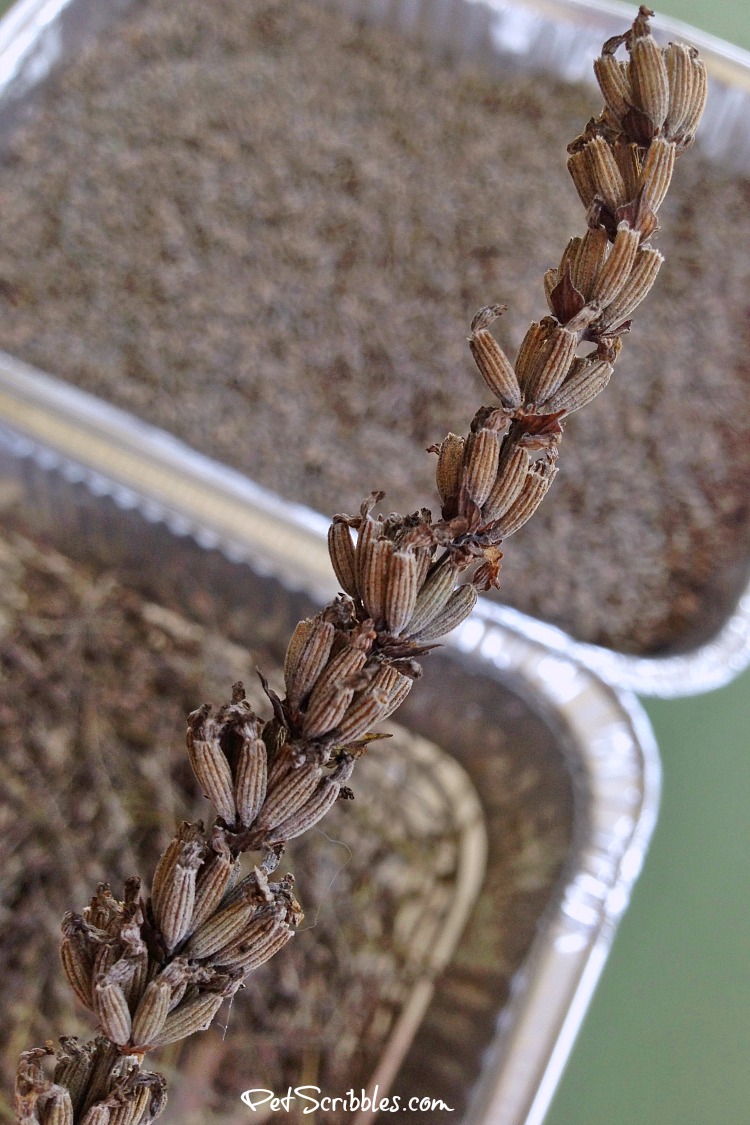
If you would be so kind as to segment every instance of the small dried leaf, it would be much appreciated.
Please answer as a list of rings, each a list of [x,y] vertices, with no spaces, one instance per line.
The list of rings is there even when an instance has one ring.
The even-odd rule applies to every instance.
[[[584,295],[572,282],[570,261],[566,261],[562,277],[548,293],[548,303],[554,315],[561,323],[565,324],[576,316],[585,305]],[[553,273],[557,276],[557,271],[548,271]]]

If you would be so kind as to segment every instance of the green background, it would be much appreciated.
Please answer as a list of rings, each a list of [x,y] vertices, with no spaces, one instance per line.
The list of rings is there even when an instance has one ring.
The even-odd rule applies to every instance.
[[[746,673],[729,688],[690,700],[645,702],[662,752],[664,778],[661,816],[643,873],[545,1125],[750,1125],[750,852],[750,674]],[[750,50],[750,4],[745,0],[668,0],[656,6],[658,14],[674,16]]]

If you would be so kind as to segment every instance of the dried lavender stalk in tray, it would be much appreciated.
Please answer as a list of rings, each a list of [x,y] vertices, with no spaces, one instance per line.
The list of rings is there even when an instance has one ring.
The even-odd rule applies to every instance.
[[[144,898],[139,877],[127,879],[122,901],[101,885],[87,909],[65,915],[62,961],[69,982],[82,1005],[93,1013],[102,1033],[88,1044],[66,1041],[50,1080],[42,1068],[50,1046],[24,1053],[19,1069],[16,1100],[19,1121],[51,1125],[61,1121],[146,1123],[156,1118],[165,1104],[164,1080],[142,1066],[148,1053],[209,1026],[225,1000],[237,994],[247,974],[269,959],[291,939],[302,917],[291,875],[276,875],[285,844],[316,825],[337,800],[354,796],[348,784],[357,761],[380,737],[372,728],[398,708],[422,673],[422,660],[438,640],[467,617],[481,591],[498,586],[503,543],[534,514],[555,478],[565,418],[597,396],[610,380],[630,319],[656,278],[663,257],[652,243],[677,156],[691,144],[705,102],[705,71],[695,52],[677,43],[661,50],[649,32],[649,10],[642,7],[630,30],[606,43],[595,68],[606,106],[569,148],[569,170],[586,211],[586,233],[568,242],[558,266],[544,276],[550,314],[529,327],[513,364],[489,330],[502,308],[483,307],[471,322],[469,347],[493,401],[477,410],[467,435],[450,434],[434,448],[442,510],[438,519],[427,508],[408,515],[378,515],[379,492],[364,501],[358,515],[336,515],[329,531],[329,555],[343,592],[321,612],[299,623],[286,650],[283,697],[264,682],[271,717],[262,719],[250,705],[241,682],[214,716],[205,704],[188,718],[187,746],[191,768],[217,814],[214,824],[185,823],[163,852]],[[242,876],[239,858],[248,851],[258,857],[252,872]]]

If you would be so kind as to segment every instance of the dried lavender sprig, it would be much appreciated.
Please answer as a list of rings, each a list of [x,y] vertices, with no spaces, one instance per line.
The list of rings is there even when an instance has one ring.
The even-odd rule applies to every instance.
[[[298,625],[286,651],[284,700],[267,689],[275,717],[264,723],[249,707],[240,684],[214,719],[205,705],[190,716],[187,740],[192,769],[218,815],[209,832],[200,824],[183,826],[158,863],[149,900],[141,900],[138,880],[130,880],[120,903],[103,884],[83,914],[66,916],[62,953],[64,969],[77,997],[96,1014],[104,1034],[86,1045],[65,1039],[52,1080],[41,1069],[47,1047],[22,1056],[17,1086],[18,1120],[46,1125],[148,1125],[164,1107],[164,1081],[139,1069],[147,1051],[208,1027],[225,998],[233,996],[245,976],[289,941],[302,916],[290,876],[269,881],[287,841],[314,826],[338,798],[352,795],[344,784],[373,736],[370,728],[396,710],[421,672],[419,658],[472,611],[477,592],[498,584],[502,542],[532,516],[553,481],[565,415],[585,406],[610,379],[630,317],[653,284],[663,257],[650,244],[677,155],[691,144],[705,101],[705,71],[695,52],[679,44],[660,49],[649,32],[650,10],[642,6],[629,32],[607,42],[594,67],[607,105],[570,146],[569,170],[586,210],[587,233],[568,242],[559,266],[544,277],[550,315],[532,324],[512,365],[488,329],[505,306],[487,306],[472,321],[469,343],[476,365],[499,405],[480,407],[465,438],[450,433],[438,446],[437,485],[443,507],[439,521],[426,509],[409,516],[372,514],[383,494],[373,493],[356,516],[335,516],[328,535],[331,560],[343,593],[320,613]],[[266,853],[259,867],[239,882],[239,856],[250,849]],[[631,57],[623,63],[614,56],[622,45]],[[576,354],[585,341],[594,346],[586,357]],[[456,582],[471,567],[470,581]]]

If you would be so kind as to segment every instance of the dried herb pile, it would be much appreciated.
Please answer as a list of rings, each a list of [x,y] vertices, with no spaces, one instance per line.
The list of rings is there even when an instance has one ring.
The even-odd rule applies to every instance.
[[[0,957],[4,966],[0,1005],[0,1108],[10,1120],[10,1094],[19,1052],[31,1041],[44,1041],[53,1025],[81,1035],[91,1030],[59,969],[60,919],[71,903],[84,901],[104,875],[118,887],[133,870],[153,870],[169,828],[186,814],[194,819],[205,813],[205,802],[185,764],[183,716],[192,701],[207,692],[218,696],[225,682],[244,676],[251,687],[258,656],[126,590],[108,573],[93,573],[15,533],[0,534],[0,737],[4,749],[0,781]],[[239,1113],[239,1092],[253,1086],[282,1090],[308,1080],[333,1094],[368,1081],[421,963],[406,939],[414,925],[440,914],[456,880],[457,836],[446,794],[426,779],[409,751],[409,737],[394,727],[394,736],[362,764],[361,785],[368,798],[330,814],[325,835],[315,833],[287,854],[299,879],[307,920],[298,940],[248,979],[248,988],[224,1015],[227,1032],[163,1054],[168,1065],[183,1071],[169,1114],[183,1125]],[[530,812],[522,799],[516,803],[516,836],[505,825],[504,873],[494,897],[516,894],[537,913],[566,849],[565,833],[537,858],[531,877],[527,857]],[[520,952],[509,935],[491,950],[507,975],[529,942],[534,922],[520,925]],[[533,755],[538,741],[528,729],[524,740]],[[502,746],[494,747],[497,763],[506,761]]]
[[[509,304],[497,335],[509,355],[516,351],[529,320],[545,312],[540,279],[580,224],[580,204],[565,174],[560,146],[596,108],[591,93],[537,78],[500,82],[432,60],[382,30],[362,29],[306,0],[185,0],[177,10],[166,0],[147,0],[58,80],[0,168],[0,346],[146,417],[289,498],[325,510],[351,510],[374,485],[386,489],[388,507],[402,508],[431,495],[430,465],[422,450],[459,423],[475,388],[463,341],[474,309],[493,300]],[[750,188],[746,181],[721,177],[694,153],[662,208],[666,264],[658,280],[659,299],[642,310],[608,399],[570,420],[566,470],[552,503],[517,537],[500,596],[585,638],[644,653],[688,643],[713,626],[744,575],[750,536],[747,506],[750,454],[746,340],[750,266]],[[705,222],[704,199],[716,220]]]

